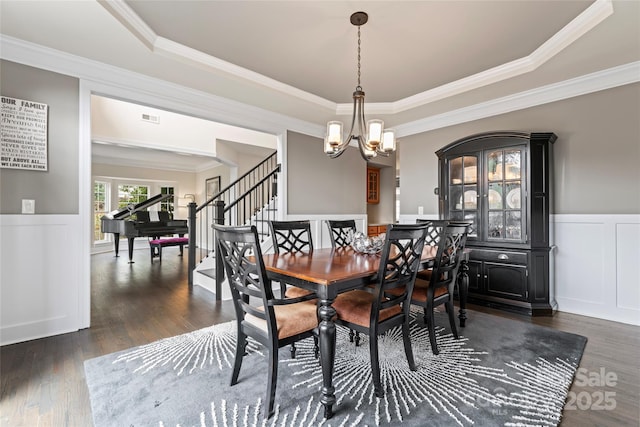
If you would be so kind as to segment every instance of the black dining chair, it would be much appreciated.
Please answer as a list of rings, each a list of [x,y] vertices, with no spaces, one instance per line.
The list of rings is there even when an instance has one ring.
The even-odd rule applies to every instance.
[[[313,251],[313,244],[310,220],[283,221],[279,221],[271,220],[269,223],[273,244],[275,254],[286,253],[309,253]],[[282,298],[298,298],[312,294],[312,292],[295,286],[288,287],[288,283],[280,282],[280,290]],[[290,351],[293,359],[296,351],[295,343],[292,343]]]
[[[380,265],[377,275],[378,280],[374,287],[366,290],[354,290],[338,295],[333,304],[337,314],[336,323],[368,335],[372,376],[376,396],[381,397],[385,394],[381,385],[377,336],[401,324],[405,354],[411,371],[416,370],[409,333],[410,299],[422,255],[426,232],[426,225],[412,224],[391,224],[387,229],[385,244],[381,252]],[[386,294],[393,289],[402,290],[393,295]]]
[[[252,226],[235,227],[214,225],[217,246],[221,255],[231,290],[237,324],[237,339],[234,365],[231,378],[231,386],[237,383],[247,343],[248,336],[265,346],[269,351],[266,407],[265,418],[271,417],[274,412],[274,401],[276,390],[278,366],[278,349],[285,346],[314,335],[314,331],[318,325],[316,310],[316,304],[310,301],[315,298],[313,294],[291,299],[276,299],[273,294],[271,283],[266,273],[256,227]]]
[[[434,247],[439,245],[440,238],[445,226],[450,222],[447,220],[419,219],[416,219],[416,223],[421,224],[427,224],[427,235],[425,241],[425,245]],[[425,269],[418,272],[417,278],[424,280],[429,281],[432,273],[432,268],[428,268],[430,269]],[[426,322],[426,316],[425,319]]]
[[[417,277],[412,291],[411,304],[422,306],[424,310],[424,318],[429,334],[432,351],[435,355],[439,354],[435,333],[434,307],[444,304],[447,312],[452,333],[457,340],[458,334],[455,322],[453,299],[454,291],[465,246],[469,223],[450,223],[444,227],[439,239],[437,253],[432,270],[427,280]],[[387,291],[389,295],[399,294],[401,290],[394,289]]]
[[[268,222],[273,243],[274,252],[277,254],[284,253],[309,253],[313,251],[313,244],[310,221],[306,220],[290,221],[272,221]],[[289,296],[295,297],[310,293],[299,288],[294,287]],[[280,283],[281,293],[282,297],[287,296],[287,283]]]
[[[310,221],[306,220],[292,221],[275,221],[271,220],[269,223],[275,253],[287,252],[292,253],[308,253],[313,251],[313,245]]]
[[[352,237],[356,230],[356,225],[355,220],[326,220],[327,225],[329,230],[332,248],[349,246]]]

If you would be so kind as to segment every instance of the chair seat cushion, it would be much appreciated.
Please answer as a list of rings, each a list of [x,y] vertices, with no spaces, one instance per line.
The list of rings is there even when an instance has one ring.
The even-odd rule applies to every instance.
[[[427,291],[431,282],[419,279],[416,279],[411,299],[413,301],[417,301],[426,303],[427,299]],[[448,293],[448,289],[445,287],[440,287],[435,290],[434,297],[436,298],[440,296]],[[394,289],[391,289],[385,292],[388,294],[397,296],[402,294],[404,292],[404,288],[398,288]]]
[[[411,300],[416,301],[425,302],[426,304],[427,298],[427,291],[429,287],[429,281],[422,280],[416,279],[412,296]],[[434,297],[437,298],[448,293],[448,288],[443,286],[435,289]]]
[[[312,293],[311,291],[307,290],[294,286],[288,286],[286,290],[285,295],[287,298],[296,298],[300,297],[305,296]]]
[[[354,290],[338,295],[333,304],[333,306],[336,311],[338,319],[368,328],[370,324],[371,308],[374,296],[372,293],[360,290]],[[394,306],[380,311],[379,316],[379,322],[383,321],[403,312],[400,306]]]
[[[417,278],[424,280],[429,281],[431,280],[431,276],[433,271],[432,269],[425,269],[427,270],[422,270],[417,273]]]
[[[278,339],[283,339],[312,330],[318,326],[317,311],[316,305],[305,302],[274,306],[276,321],[278,332]],[[268,333],[267,322],[263,319],[257,317],[247,313],[244,320],[263,330]]]

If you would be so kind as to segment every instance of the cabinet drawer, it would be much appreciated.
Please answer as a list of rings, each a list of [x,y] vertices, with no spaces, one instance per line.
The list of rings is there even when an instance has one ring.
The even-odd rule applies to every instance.
[[[505,251],[468,248],[471,251],[468,257],[472,260],[516,264],[527,265],[527,253],[523,252]]]
[[[385,225],[374,225],[372,226],[368,226],[368,236],[377,236],[377,235],[386,233],[387,226]]]

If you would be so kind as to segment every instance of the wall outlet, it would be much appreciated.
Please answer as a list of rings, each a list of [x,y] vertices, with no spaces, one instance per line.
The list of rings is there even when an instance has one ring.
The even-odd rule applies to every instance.
[[[22,214],[34,214],[35,212],[35,200],[29,199],[22,199]]]
[[[423,206],[419,206],[418,209],[418,215],[423,215],[424,213],[424,208]]]

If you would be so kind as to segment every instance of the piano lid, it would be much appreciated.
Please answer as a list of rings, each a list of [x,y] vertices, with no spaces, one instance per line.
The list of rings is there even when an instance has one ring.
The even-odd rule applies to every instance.
[[[137,204],[130,204],[127,206],[118,210],[109,213],[105,215],[106,218],[111,219],[123,219],[127,218],[136,212],[147,208],[162,201],[166,200],[174,196],[171,194],[159,194]]]

